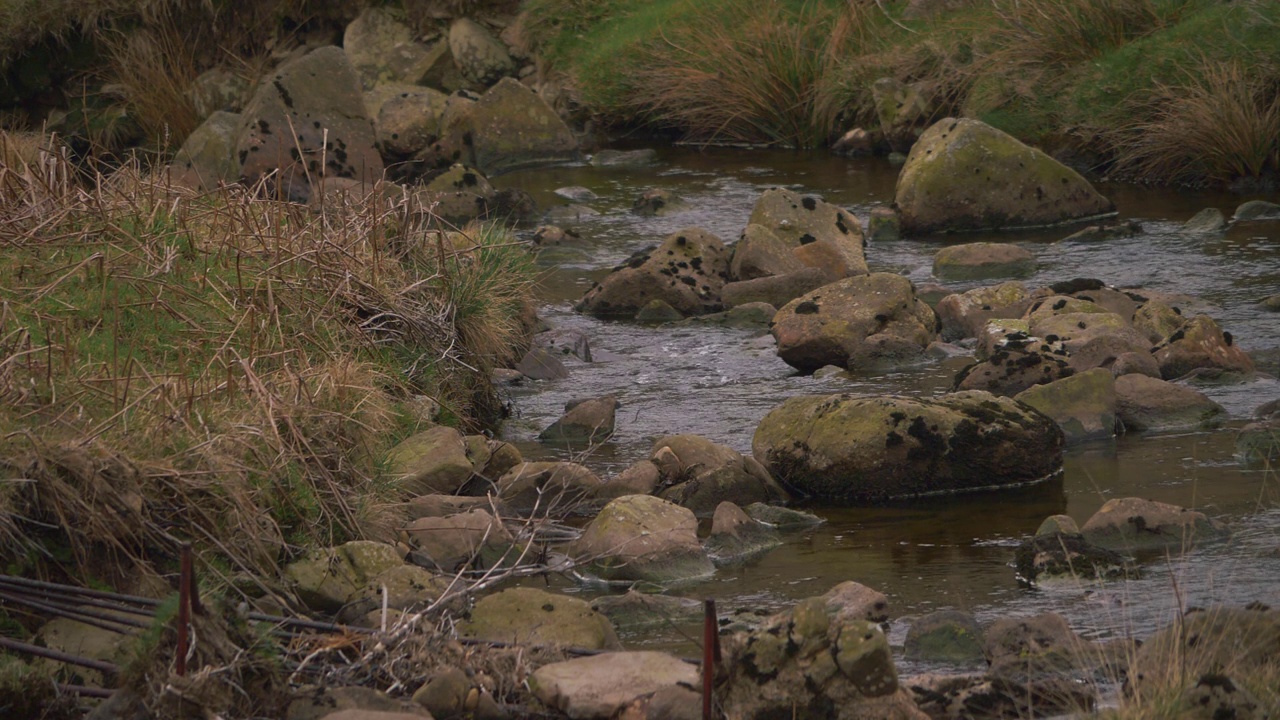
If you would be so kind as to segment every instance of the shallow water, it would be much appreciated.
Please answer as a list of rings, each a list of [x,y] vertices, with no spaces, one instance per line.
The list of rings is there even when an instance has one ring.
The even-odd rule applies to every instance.
[[[1053,610],[1065,614],[1077,630],[1091,636],[1146,635],[1181,606],[1280,600],[1280,476],[1238,464],[1234,456],[1235,430],[1261,402],[1280,397],[1280,382],[1264,376],[1250,383],[1201,387],[1232,414],[1228,428],[1211,432],[1130,437],[1068,450],[1062,478],[1033,488],[944,498],[874,509],[808,507],[827,521],[816,529],[788,536],[786,545],[747,565],[718,571],[712,580],[675,591],[690,597],[715,597],[722,611],[780,608],[851,579],[887,593],[895,619],[950,607],[969,610],[981,620]],[[771,409],[791,395],[848,392],[931,396],[943,393],[968,359],[937,360],[897,372],[868,375],[800,376],[775,356],[771,337],[741,330],[601,321],[573,313],[571,305],[596,280],[631,254],[682,228],[699,225],[729,243],[737,239],[761,191],[779,184],[847,207],[864,221],[870,208],[891,202],[897,170],[881,159],[844,159],[804,153],[666,148],[649,169],[565,167],[515,173],[496,179],[495,185],[525,189],[545,208],[568,203],[551,192],[562,186],[585,186],[600,197],[584,204],[602,214],[569,224],[583,236],[581,245],[544,252],[541,315],[553,327],[583,330],[599,362],[568,361],[571,378],[510,389],[513,414],[500,433],[532,458],[575,458],[605,476],[647,456],[654,437],[677,433],[696,433],[749,454],[755,424]],[[1019,244],[1036,254],[1039,266],[1026,283],[1033,287],[1077,277],[1094,277],[1119,287],[1144,287],[1196,296],[1243,347],[1257,354],[1263,372],[1279,374],[1280,316],[1259,312],[1256,301],[1280,290],[1280,222],[1243,224],[1216,238],[1188,237],[1177,232],[1181,223],[1208,205],[1228,213],[1246,197],[1101,184],[1124,217],[1142,222],[1144,235],[1101,242],[1061,242],[1072,230],[966,235],[958,241],[999,240]],[[1032,591],[1018,586],[1011,565],[1013,547],[1050,514],[1067,513],[1081,523],[1107,499],[1131,494],[1194,507],[1227,521],[1236,531],[1231,541],[1176,557],[1150,559],[1146,579],[1096,588],[1063,586]],[[540,445],[535,435],[559,416],[567,400],[606,394],[620,398],[616,436],[589,456]],[[871,270],[899,272],[918,283],[932,282],[932,254],[952,238],[871,244],[866,253]],[[688,201],[688,209],[668,216],[644,219],[627,212],[635,196],[655,186],[668,189]],[[624,638],[631,644],[692,651],[695,628],[668,628]],[[901,641],[904,625],[895,621],[890,640]],[[567,592],[596,592],[556,581]],[[943,283],[960,291],[982,283]]]

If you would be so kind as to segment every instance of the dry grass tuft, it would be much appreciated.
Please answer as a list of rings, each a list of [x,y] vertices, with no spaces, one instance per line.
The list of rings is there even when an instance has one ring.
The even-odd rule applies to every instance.
[[[1196,74],[1188,73],[1188,80],[1179,86],[1161,86],[1151,98],[1135,104],[1135,116],[1141,119],[1115,133],[1113,144],[1121,173],[1141,180],[1194,184],[1207,181],[1226,184],[1240,178],[1273,179],[1280,168],[1280,73],[1244,67],[1240,62],[1222,63],[1207,62]]]
[[[198,61],[195,55],[197,44],[190,30],[184,31],[170,12],[164,12],[147,25],[130,32],[112,31],[102,33],[108,64],[105,80],[117,84],[122,91],[131,116],[140,126],[146,137],[162,150],[176,150],[200,122],[195,105],[188,91],[198,74]]]

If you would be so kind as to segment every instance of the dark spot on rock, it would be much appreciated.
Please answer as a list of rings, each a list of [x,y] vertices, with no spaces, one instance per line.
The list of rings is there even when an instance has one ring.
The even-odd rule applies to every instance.
[[[322,124],[318,120],[313,123],[315,129],[320,129]]]
[[[1032,314],[1042,306],[1042,301],[1038,301],[1031,306],[1030,311]]]
[[[259,132],[265,135],[270,135],[271,133],[269,123],[264,119],[259,118],[257,122],[257,125]]]
[[[1056,311],[1062,309],[1067,306],[1067,302],[1065,299],[1061,299],[1052,306],[1052,309]]]
[[[473,173],[467,172],[462,175],[462,182],[464,186],[474,186],[478,184],[478,177]]]
[[[816,209],[816,200],[811,197],[806,197],[802,199],[802,204],[806,210],[812,211]]]
[[[1228,331],[1223,331],[1222,335],[1227,346],[1229,347],[1233,345],[1233,338],[1232,334]]]
[[[810,234],[806,233],[801,236],[799,240],[801,245],[806,245],[815,242],[816,238]]]
[[[682,247],[686,245],[688,241],[685,236],[678,236],[676,240],[676,244]]]
[[[273,80],[273,84],[279,93],[283,102],[287,108],[293,109],[293,100],[289,92],[280,81],[279,76],[278,78]]]
[[[1096,302],[1092,296],[1086,295],[1080,294],[1082,295],[1077,295],[1077,298],[1091,302]]]
[[[696,287],[697,281],[693,277],[687,276],[679,277],[679,281],[691,287]]]
[[[1081,321],[1077,323],[1077,327],[1080,329],[1087,329],[1087,324],[1083,321]]]
[[[555,605],[549,602],[548,603],[544,603],[541,607],[542,610],[548,612],[553,612],[555,609]]]
[[[874,318],[878,323],[883,324],[888,322],[890,318],[884,314],[877,314]]]
[[[849,230],[847,226],[844,222],[842,216],[838,214],[836,220],[836,226],[839,231],[843,234],[849,234]],[[864,236],[863,241],[864,248],[866,245],[867,241]]]
[[[688,269],[689,266],[687,262],[681,261],[676,263],[676,266],[683,269]]]
[[[820,308],[814,301],[804,301],[797,305],[795,310],[795,314],[815,314],[819,312]]]
[[[1174,306],[1170,309],[1172,309],[1174,313],[1180,316],[1182,315],[1182,312],[1180,308],[1176,306]]]
[[[1050,334],[1045,337],[1046,341],[1050,343],[1056,343],[1061,339],[1055,334]]]
[[[988,304],[983,304],[985,305],[982,305],[981,309],[985,311],[989,311],[992,310],[992,306]]]
[[[248,150],[241,150],[239,153],[239,162],[243,165],[247,158],[248,154]]]

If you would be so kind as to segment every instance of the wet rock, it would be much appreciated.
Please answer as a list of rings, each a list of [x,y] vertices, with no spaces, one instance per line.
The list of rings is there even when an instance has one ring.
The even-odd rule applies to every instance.
[[[942,662],[965,665],[985,660],[983,648],[983,632],[971,613],[954,610],[945,610],[927,614],[915,620],[909,628],[905,641],[904,654],[907,659],[929,662]]]
[[[193,104],[198,118],[205,120],[217,112],[238,113],[242,110],[251,88],[249,80],[242,75],[223,67],[216,67],[202,73],[193,81],[186,94]]]
[[[1243,463],[1250,464],[1274,464],[1280,460],[1280,420],[1250,423],[1241,428],[1236,440],[1236,451]]]
[[[684,200],[668,190],[659,188],[645,191],[633,201],[631,213],[645,217],[662,216],[686,210],[688,206]]]
[[[920,358],[927,344],[936,338],[937,320],[933,310],[916,298],[913,285],[904,277],[887,272],[847,278],[802,295],[781,308],[774,320],[773,335],[777,341],[779,356],[790,365],[804,371],[812,371],[826,365],[840,365],[855,369],[899,360],[901,356]]]
[[[406,502],[404,508],[409,521],[425,518],[443,518],[469,512],[476,509],[491,510],[502,511],[501,506],[494,497],[475,497],[439,494],[428,494],[415,497]]]
[[[733,254],[730,266],[730,276],[737,281],[742,281],[765,277],[785,275],[800,270],[806,266],[792,251],[792,247],[763,225],[749,224],[733,248]]]
[[[526,377],[536,380],[554,380],[569,377],[569,371],[556,356],[544,348],[534,347],[529,350],[514,368]]]
[[[470,129],[475,166],[489,176],[521,168],[575,161],[579,156],[577,139],[556,113],[541,98],[515,79],[504,78],[491,88],[472,106],[462,127]]]
[[[517,67],[504,45],[481,25],[467,18],[458,18],[450,25],[448,39],[450,51],[464,78],[480,87],[486,87],[515,74]]]
[[[583,600],[560,594],[554,594],[533,588],[512,588],[480,599],[472,610],[468,619],[459,625],[459,634],[466,637],[503,642],[562,645],[593,650],[620,649],[621,645],[609,619],[594,610]]]
[[[1276,294],[1263,299],[1259,304],[1262,309],[1271,312],[1280,312],[1280,294]]]
[[[404,565],[402,554],[391,545],[366,541],[353,541],[337,547],[316,549],[309,552],[301,559],[286,566],[283,573],[294,585],[299,598],[310,608],[326,612],[336,612],[343,607],[351,596],[360,590],[371,580],[387,570]]]
[[[235,156],[237,136],[242,124],[241,115],[216,110],[189,135],[175,156],[170,168],[172,181],[178,185],[206,191],[238,181],[240,165]]]
[[[692,511],[656,497],[640,495],[619,497],[609,502],[585,529],[581,537],[570,544],[568,552],[590,571],[609,581],[644,581],[661,585],[703,578],[713,573],[713,567],[696,535],[697,521]]]
[[[794,299],[828,284],[829,276],[825,271],[819,268],[807,267],[787,274],[726,283],[722,289],[722,297],[724,305],[731,308],[752,303],[765,303],[775,307],[782,307]]]
[[[1131,220],[1087,226],[1063,238],[1060,242],[1098,242],[1135,236],[1145,232],[1140,224]]]
[[[547,349],[562,355],[574,355],[584,362],[593,362],[590,344],[590,339],[588,335],[580,330],[567,329],[565,330],[550,330],[536,334],[533,339],[533,346]]]
[[[1013,244],[982,242],[951,246],[938,251],[934,258],[933,273],[936,277],[955,280],[968,280],[1005,277],[1018,277],[1030,274],[1035,269],[1035,258],[1030,251]]]
[[[1266,720],[1270,715],[1256,697],[1245,688],[1233,682],[1229,676],[1220,673],[1212,672],[1201,676],[1194,685],[1183,693],[1181,699],[1181,711],[1178,716],[1187,720],[1216,720],[1220,718],[1232,718],[1236,720]]]
[[[1079,528],[1074,519],[1067,515],[1060,514],[1051,516],[1045,519],[1036,530],[1035,537],[1054,536],[1052,535],[1063,534],[1072,535],[1079,534]]]
[[[922,710],[933,720],[993,720],[1010,718],[1055,717],[1090,711],[1097,703],[1096,692],[1092,686],[1066,677],[1041,676],[1030,682],[975,674],[961,675],[928,675],[904,678],[902,682]]]
[[[1049,673],[1060,673],[1089,666],[1092,662],[1091,653],[1094,645],[1077,635],[1062,616],[1055,613],[1044,613],[1032,617],[998,619],[986,629],[984,651],[990,665],[988,676],[1015,680],[1025,680]]]
[[[1117,414],[1120,424],[1126,432],[1168,432],[1216,427],[1225,420],[1226,410],[1202,393],[1192,388],[1139,374],[1128,374],[1116,379]]]
[[[993,286],[975,288],[963,293],[947,295],[937,302],[935,309],[941,324],[940,334],[943,340],[952,342],[969,337],[977,337],[989,320],[1000,318],[1010,319],[1021,318],[1032,302],[1027,288],[1020,282],[1012,281]]]
[[[1244,202],[1235,209],[1232,218],[1232,222],[1263,220],[1271,220],[1280,219],[1280,204],[1258,200]]]
[[[1020,544],[1015,552],[1015,565],[1019,580],[1030,585],[1056,579],[1086,580],[1136,578],[1141,573],[1126,557],[1112,550],[1092,544],[1080,534],[1063,532],[1045,533],[1037,532],[1035,537]]]
[[[1114,376],[1118,378],[1130,374],[1140,374],[1160,380],[1160,373],[1158,364],[1149,352],[1127,352],[1116,356],[1114,363],[1109,367]]]
[[[824,523],[825,519],[811,513],[763,503],[753,503],[743,508],[747,515],[756,521],[768,524],[784,532],[808,529]]]
[[[649,651],[615,652],[544,665],[533,672],[528,681],[530,689],[541,702],[564,713],[576,720],[607,720],[640,696],[651,694],[665,687],[697,687],[699,680],[698,669],[669,654]]]
[[[916,83],[908,84],[892,77],[882,77],[872,83],[871,94],[881,131],[890,147],[901,152],[909,150],[924,130],[932,114],[932,109]]]
[[[538,436],[541,440],[585,446],[608,439],[613,434],[615,425],[615,412],[620,403],[612,396],[573,401],[565,405],[566,413]]]
[[[844,157],[858,157],[872,155],[875,151],[877,143],[877,136],[863,128],[852,128],[846,132],[832,144],[831,149],[833,154]]]
[[[443,426],[437,426],[411,436],[402,441],[389,451],[386,463],[388,475],[396,480],[396,485],[408,494],[455,493],[471,477],[474,468],[466,453],[466,447],[462,434],[455,429]]]
[[[728,273],[728,252],[720,239],[700,228],[687,228],[669,236],[655,249],[634,256],[586,293],[576,307],[579,311],[600,317],[632,317],[651,300],[660,299],[684,315],[706,314],[720,310],[720,293]]]
[[[771,411],[758,425],[753,441],[753,454],[781,481],[801,495],[839,502],[865,504],[901,497],[992,488],[997,485],[1035,482],[1060,471],[1064,436],[1052,420],[1019,403],[983,392],[969,391],[927,400],[899,397],[859,397],[843,395],[793,397]]]
[[[826,271],[831,280],[858,275],[864,275],[868,272],[863,249],[865,244],[860,223],[849,212],[815,197],[803,196],[782,187],[767,190],[756,203],[748,222],[766,228],[791,248],[796,256],[807,266],[820,268]]]
[[[661,323],[676,322],[684,319],[684,315],[662,299],[654,298],[647,303],[635,314],[635,321],[646,323]]]
[[[1095,191],[1083,177],[1040,151],[1022,144],[1012,137],[977,120],[946,118],[932,125],[915,144],[899,176],[895,200],[906,233],[919,233],[1049,225],[1114,212],[1114,205]]]
[[[592,601],[592,607],[609,618],[615,627],[621,629],[633,629],[656,626],[666,626],[683,624],[702,619],[704,611],[702,602],[694,599],[662,594],[645,593],[631,588],[625,594],[601,596]]]
[[[1182,225],[1182,232],[1190,234],[1208,234],[1219,233],[1226,230],[1228,226],[1226,218],[1218,208],[1204,208]]]
[[[730,306],[726,311],[686,319],[684,323],[692,325],[710,325],[743,329],[764,331],[768,329],[777,311],[774,306],[763,302],[750,302],[743,304]]]
[[[1076,372],[1069,364],[1066,351],[1060,343],[1047,341],[1016,329],[989,338],[990,350],[984,353],[988,359],[964,368],[956,375],[954,387],[959,391],[978,390],[1006,396],[1014,396],[1034,386],[1051,383],[1071,376]]]
[[[544,217],[547,222],[561,224],[577,223],[587,219],[598,217],[601,213],[591,208],[576,204],[549,208]]]
[[[552,225],[544,225],[536,228],[532,237],[534,244],[540,247],[552,247],[569,244],[573,244],[582,240],[581,235],[572,229],[565,229]]]
[[[1214,368],[1246,376],[1256,371],[1252,359],[1234,341],[1230,333],[1224,332],[1216,322],[1206,315],[1198,315],[1187,322],[1151,351],[1160,366],[1162,377],[1167,380],[1179,378],[1199,368]]]
[[[1097,368],[1106,369],[1114,376],[1137,372],[1159,378],[1159,367],[1154,357],[1150,354],[1147,343],[1124,327],[1120,333],[1101,333],[1079,344],[1078,340],[1069,350],[1068,364],[1078,374]],[[1124,363],[1119,362],[1124,357]]]
[[[423,150],[439,137],[441,119],[447,99],[446,95],[434,89],[408,84],[382,84],[365,93],[366,108],[373,120],[377,146],[384,156],[395,158],[408,158]]]
[[[517,370],[505,368],[495,368],[491,374],[491,382],[495,385],[521,385],[526,378],[524,374]]]
[[[452,574],[464,569],[488,569],[514,557],[508,557],[515,540],[501,522],[483,508],[475,508],[469,511],[445,517],[423,517],[411,522],[403,529],[413,550],[409,559],[416,564],[441,573]]]
[[[271,76],[261,83],[242,115],[243,123],[236,142],[237,158],[241,164],[240,178],[247,186],[269,177],[271,195],[304,203],[311,195],[311,183],[322,177],[351,178],[370,183],[382,178],[383,163],[376,149],[372,123],[366,113],[359,80],[341,48],[331,46],[318,49],[284,64]],[[326,78],[323,83],[314,82],[315,77]]]
[[[596,193],[585,187],[579,186],[568,186],[555,189],[554,194],[558,196],[574,202],[588,202],[600,198]]]
[[[1045,384],[1034,386],[1016,395],[1015,400],[1034,408],[1054,420],[1062,430],[1067,444],[1114,437],[1115,433],[1117,403],[1114,377],[1108,369],[1096,368]]]
[[[607,499],[621,497],[625,495],[645,495],[653,493],[661,481],[661,474],[656,464],[649,460],[640,460],[608,480],[596,493],[596,498]]]
[[[1110,499],[1082,526],[1081,533],[1088,542],[1104,547],[1131,552],[1136,551],[1185,548],[1197,543],[1224,539],[1228,534],[1224,525],[1207,517],[1204,513],[1173,505],[1134,497]]]
[[[855,583],[845,583],[823,596],[803,600],[792,609],[769,618],[756,630],[733,634],[723,643],[727,677],[716,686],[716,697],[728,717],[759,719],[792,716],[799,711],[804,717],[844,718],[925,718],[899,687],[888,642],[874,619],[885,616],[883,596]]]
[[[590,164],[599,167],[643,167],[653,164],[657,159],[657,151],[651,148],[644,148],[635,150],[625,151],[606,149],[597,151],[590,159]]]
[[[686,434],[661,437],[654,444],[649,458],[660,467],[663,480],[669,487],[661,493],[662,497],[689,509],[699,516],[709,516],[726,500],[745,503],[762,502],[781,502],[789,499],[787,494],[754,458],[744,456],[737,451],[699,436]]]
[[[616,720],[699,720],[703,717],[701,694],[685,687],[677,686],[668,686],[659,689],[651,694],[638,698],[627,706],[616,716]]]
[[[871,210],[868,221],[868,241],[873,242],[892,242],[901,239],[901,223],[898,213],[890,207],[876,207]]]
[[[359,711],[398,714],[399,718],[410,717],[420,718],[428,715],[421,706],[391,697],[375,689],[363,687],[315,687],[301,692],[289,703],[284,720],[319,720],[344,711]],[[397,716],[393,715],[389,720],[396,720]]]
[[[710,558],[718,565],[724,565],[742,561],[762,554],[782,544],[781,539],[775,529],[751,518],[742,509],[732,502],[726,501],[719,504],[714,513],[711,533],[704,544]]]
[[[582,502],[593,497],[603,484],[599,477],[582,465],[568,462],[525,462],[510,469],[497,480],[498,495],[511,509],[523,512],[535,512],[539,515],[545,515],[554,511],[577,510]]]

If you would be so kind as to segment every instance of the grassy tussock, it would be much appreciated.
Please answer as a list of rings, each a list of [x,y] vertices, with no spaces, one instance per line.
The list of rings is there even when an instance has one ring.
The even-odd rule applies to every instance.
[[[129,33],[105,31],[102,35],[109,65],[105,78],[121,87],[130,116],[139,125],[145,136],[161,149],[175,151],[201,121],[189,91],[200,70],[191,33],[184,33],[171,14],[164,14],[148,25]]]
[[[0,168],[0,433],[0,531],[3,562],[36,574],[96,576],[110,568],[124,576],[165,567],[180,540],[192,540],[222,570],[266,572],[291,548],[380,534],[392,520],[387,505],[401,498],[377,470],[387,445],[422,421],[409,410],[421,395],[433,396],[458,418],[470,418],[487,387],[487,373],[519,340],[518,313],[529,290],[531,263],[505,230],[472,228],[472,247],[445,247],[403,197],[334,198],[320,210],[263,200],[242,189],[196,195],[129,168],[84,186],[72,181],[58,155],[48,152],[43,165]]]

